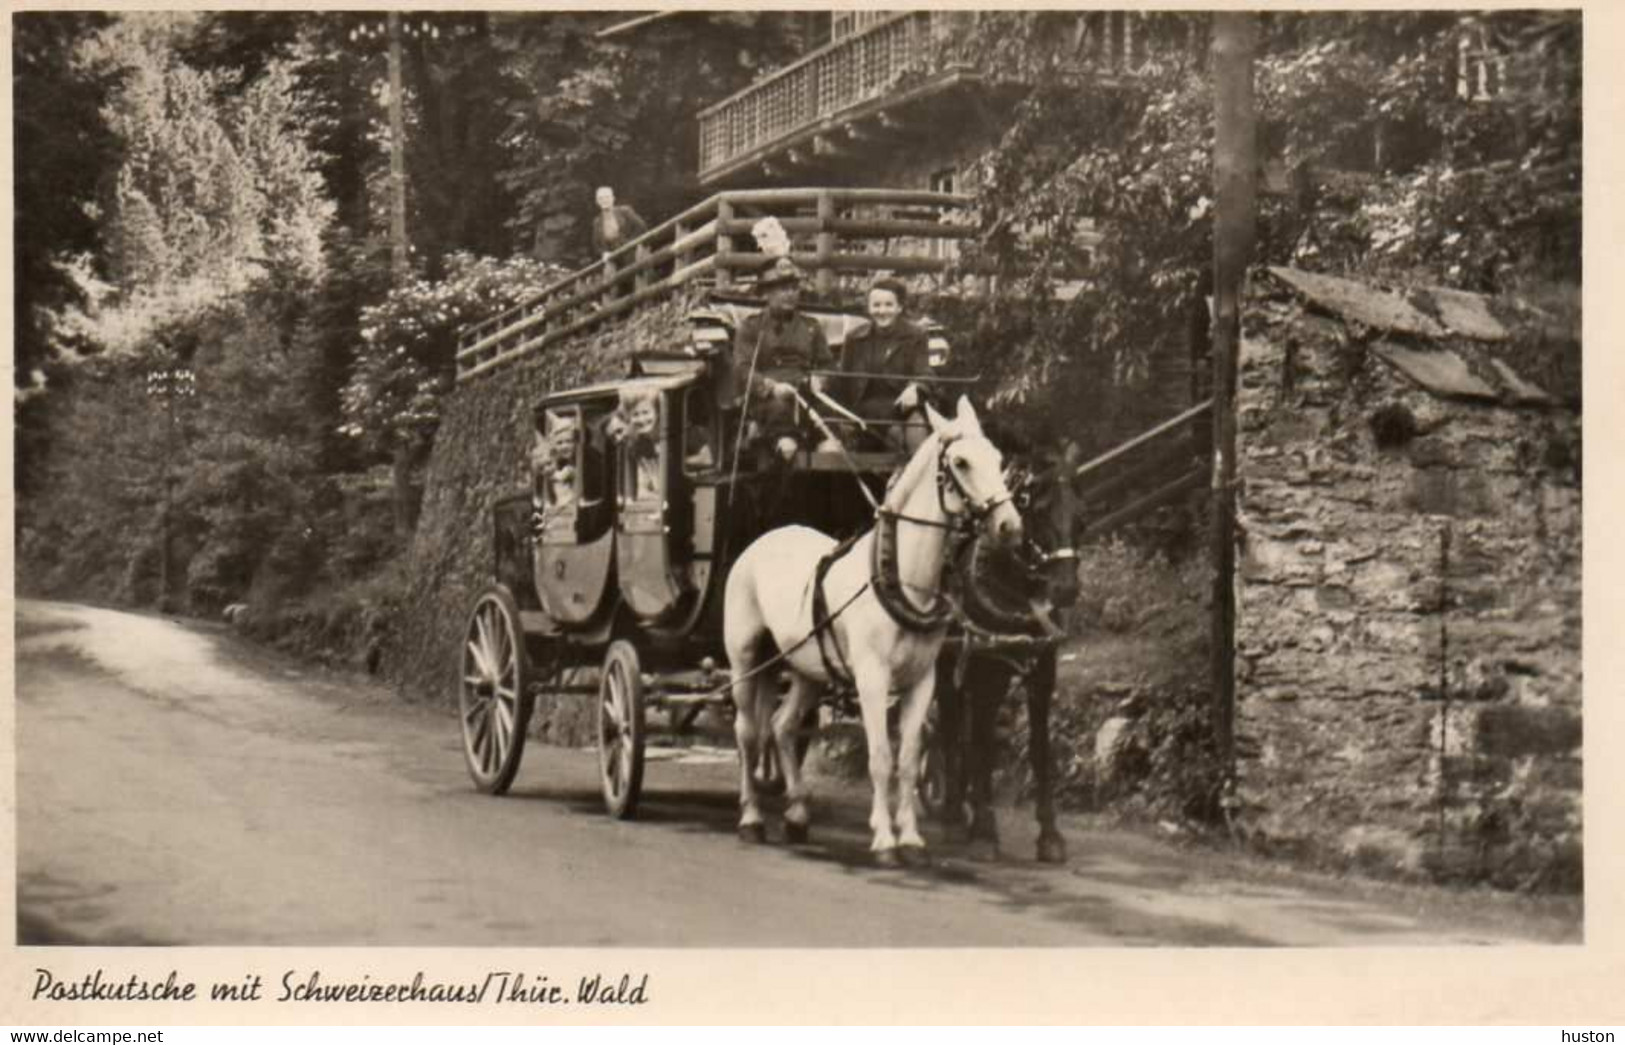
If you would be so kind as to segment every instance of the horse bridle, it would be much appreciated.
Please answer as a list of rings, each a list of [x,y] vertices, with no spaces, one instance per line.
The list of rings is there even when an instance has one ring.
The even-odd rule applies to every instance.
[[[1068,544],[1047,550],[1029,536],[1025,542],[1026,554],[1035,568],[1043,568],[1061,562],[1075,562],[1080,558],[1075,546]],[[1035,472],[1018,464],[1019,476],[1014,482],[1007,480],[1007,485],[1017,506],[1025,517],[1030,504],[1022,499],[1029,488],[1033,487],[1050,476],[1053,470]]]
[[[881,506],[876,513],[918,525],[937,528],[967,535],[973,533],[983,520],[1000,507],[1013,501],[1013,496],[1007,489],[1002,496],[995,496],[982,503],[976,501],[955,473],[948,459],[948,454],[952,444],[963,437],[957,434],[941,438],[937,467],[937,491],[940,510],[947,520],[941,522],[909,515]],[[948,496],[950,488],[961,500],[964,507],[957,511],[949,507]]]

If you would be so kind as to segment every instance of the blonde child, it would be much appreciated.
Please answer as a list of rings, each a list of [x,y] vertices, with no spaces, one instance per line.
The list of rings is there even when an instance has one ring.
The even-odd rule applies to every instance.
[[[625,459],[635,471],[635,499],[658,498],[662,492],[659,474],[660,412],[660,401],[658,393],[651,390],[626,389],[621,392],[619,411],[626,421],[627,455]]]

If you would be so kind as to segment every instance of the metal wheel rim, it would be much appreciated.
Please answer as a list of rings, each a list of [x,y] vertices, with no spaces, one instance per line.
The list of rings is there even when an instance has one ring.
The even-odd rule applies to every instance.
[[[617,662],[610,665],[605,672],[600,701],[599,735],[602,773],[606,789],[612,798],[618,802],[626,793],[632,769],[634,738],[629,724],[630,710],[627,688],[629,684],[622,664]]]
[[[497,600],[487,600],[476,609],[470,634],[465,637],[461,693],[465,744],[471,761],[485,778],[495,777],[513,750],[519,707],[517,648],[512,631],[512,623]]]

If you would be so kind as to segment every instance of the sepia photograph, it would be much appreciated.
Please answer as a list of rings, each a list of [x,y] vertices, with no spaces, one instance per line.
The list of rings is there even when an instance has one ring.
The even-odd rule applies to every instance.
[[[370,979],[413,1001],[638,1006],[657,985],[615,954],[640,949],[1549,948],[1578,954],[1588,942],[1582,696],[1582,12],[1578,10],[971,10],[91,10],[11,12],[15,937],[22,998],[126,1001],[164,987],[107,962],[161,948],[451,948],[598,951],[601,969]],[[290,958],[228,1000],[333,1001],[362,977]]]

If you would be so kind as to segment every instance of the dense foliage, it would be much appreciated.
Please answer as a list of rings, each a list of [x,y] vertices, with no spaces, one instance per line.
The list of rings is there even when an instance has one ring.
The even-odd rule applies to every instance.
[[[408,273],[391,274],[389,36],[382,14],[245,12],[129,15],[29,14],[17,18],[18,271],[19,523],[25,586],[134,602],[154,601],[165,572],[173,599],[199,609],[350,584],[399,553],[442,400],[450,386],[457,328],[530,295],[564,271],[532,257],[585,260],[593,186],[607,181],[649,215],[695,200],[692,111],[740,86],[785,48],[771,15],[672,18],[648,35],[599,40],[594,33],[624,16],[419,12],[400,18]],[[166,395],[150,374],[185,367],[196,395]]]
[[[1542,297],[1553,283],[1579,284],[1580,21],[1563,12],[1413,12],[1372,15],[1284,13],[1264,17],[1256,70],[1264,194],[1260,199],[1258,261],[1391,279]],[[1135,71],[1105,90],[1086,77],[1101,64],[1065,14],[985,16],[968,42],[952,44],[1000,75],[1032,84],[982,167],[977,191],[982,236],[963,256],[967,266],[995,273],[1012,292],[989,299],[980,318],[983,343],[998,344],[1005,394],[1045,414],[1090,403],[1090,422],[1106,429],[1133,398],[1117,392],[1150,384],[1160,362],[1183,353],[1211,264],[1212,124],[1205,16],[1159,14],[1140,21],[1129,61]],[[1098,15],[1092,32],[1123,27]],[[1071,282],[1075,295],[1051,293]]]
[[[587,257],[592,188],[605,182],[654,225],[697,199],[694,115],[805,47],[806,15],[716,11],[658,18],[629,33],[600,34],[626,15],[438,11],[400,17],[401,98],[390,98],[387,19],[371,13],[23,14],[14,19],[19,533],[24,584],[150,602],[167,564],[173,592],[204,608],[257,593],[291,593],[352,583],[395,555],[450,380],[457,325],[521,298]],[[961,320],[1021,415],[1091,443],[1163,413],[1150,389],[1168,386],[1199,315],[1211,250],[1211,106],[1203,16],[1163,14],[1136,21],[1132,75],[1090,80],[1094,46],[1125,25],[1119,13],[1023,12],[979,17],[970,38],[948,42],[1015,101],[977,180],[979,238],[961,253],[969,269],[999,277],[1001,294],[967,303]],[[1261,207],[1260,260],[1533,295],[1578,278],[1579,18],[1564,12],[1415,12],[1374,15],[1283,13],[1266,17],[1257,78],[1267,188]],[[392,242],[390,159],[399,143],[408,220],[404,244]],[[195,373],[195,397],[148,395],[148,374],[182,365]],[[399,103],[404,138],[391,142],[391,103]],[[393,247],[409,258],[404,275],[391,270]]]
[[[391,290],[382,302],[362,309],[359,352],[342,396],[345,421],[339,431],[360,441],[370,453],[390,455],[402,445],[417,450],[432,437],[439,421],[441,401],[452,385],[457,332],[464,325],[485,319],[508,308],[564,275],[564,269],[521,256],[503,261],[458,252],[447,259],[445,277],[436,281],[417,279]]]

